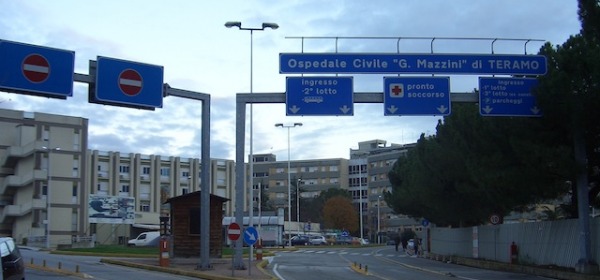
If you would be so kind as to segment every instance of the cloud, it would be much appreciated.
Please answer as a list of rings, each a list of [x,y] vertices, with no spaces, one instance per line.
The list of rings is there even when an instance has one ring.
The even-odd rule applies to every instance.
[[[250,32],[224,28],[225,21],[241,21],[244,27],[260,27],[261,22],[277,22],[281,28],[252,33],[252,88],[254,93],[285,92],[285,75],[279,74],[278,55],[283,52],[341,52],[426,53],[432,51],[431,37],[438,37],[433,43],[433,51],[438,53],[491,53],[491,40],[448,40],[440,37],[469,37],[542,39],[558,44],[579,31],[576,0],[474,1],[463,0],[401,1],[386,0],[329,2],[317,1],[224,1],[214,2],[186,1],[170,3],[135,0],[124,2],[107,1],[90,3],[71,0],[33,1],[1,1],[0,6],[0,39],[76,51],[75,69],[77,73],[88,74],[89,61],[104,56],[164,66],[164,81],[172,87],[211,95],[211,157],[235,159],[236,145],[236,94],[250,92]],[[75,83],[74,96],[66,100],[59,100],[0,92],[0,108],[83,117],[89,120],[89,145],[90,149],[199,158],[201,146],[201,102],[170,96],[165,98],[163,108],[150,111],[87,103],[87,84]],[[304,126],[290,129],[290,146],[293,159],[349,158],[349,148],[357,148],[358,142],[376,139],[402,144],[416,141],[421,133],[433,134],[439,117],[384,117],[382,104],[354,104],[354,117],[287,117],[285,104],[255,104],[253,108],[253,153],[275,153],[280,161],[287,159],[287,130],[273,127],[275,123],[303,122]],[[355,74],[354,90],[358,92],[382,92],[384,75],[367,75]],[[452,92],[469,92],[477,87],[477,76],[451,75]],[[496,53],[524,53],[524,41],[499,41],[493,44]],[[529,42],[527,53],[536,53],[542,42]],[[247,115],[245,154],[249,153],[249,111]],[[412,39],[408,37],[430,37],[425,39]],[[310,38],[328,35],[333,38]],[[340,37],[360,37],[352,40]]]

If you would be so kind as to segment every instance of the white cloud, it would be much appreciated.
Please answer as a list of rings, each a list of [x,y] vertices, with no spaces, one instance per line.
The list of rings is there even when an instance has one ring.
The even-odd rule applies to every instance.
[[[76,51],[76,73],[88,74],[89,61],[104,56],[164,66],[165,82],[176,88],[211,94],[211,157],[235,159],[235,95],[240,92],[247,93],[250,89],[250,32],[224,28],[225,21],[241,21],[244,27],[258,27],[263,22],[277,22],[280,29],[253,33],[253,92],[285,92],[285,75],[279,74],[278,54],[284,52],[331,52],[336,50],[336,39],[285,39],[292,36],[429,37],[470,37],[543,39],[558,45],[579,31],[577,1],[573,0],[443,1],[394,1],[390,0],[358,1],[180,1],[172,2],[142,0],[89,2],[70,0],[44,1],[40,0],[0,1],[0,39]],[[173,97],[165,97],[163,109],[148,111],[87,103],[87,85],[76,82],[74,96],[65,101],[0,92],[1,108],[62,114],[87,118],[90,124],[89,145],[92,149],[192,157],[200,155],[201,102]],[[286,117],[284,104],[256,104],[254,108],[254,153],[275,153],[281,161],[287,159],[287,133],[273,124],[301,122],[305,125],[291,130],[292,159],[335,158],[349,158],[349,148],[357,148],[357,142],[375,139],[386,140],[390,143],[412,143],[423,133],[433,134],[439,117],[383,117],[383,104],[356,104],[354,117]],[[338,51],[372,52],[431,52],[431,40],[354,40],[338,39]],[[491,41],[439,40],[434,41],[434,52],[487,53],[491,52]],[[378,92],[382,90],[382,75],[355,75],[355,91]],[[451,76],[451,91],[465,92],[477,87],[476,76]],[[524,53],[523,42],[499,41],[493,45],[496,53]],[[530,42],[527,53],[536,53],[542,43]]]

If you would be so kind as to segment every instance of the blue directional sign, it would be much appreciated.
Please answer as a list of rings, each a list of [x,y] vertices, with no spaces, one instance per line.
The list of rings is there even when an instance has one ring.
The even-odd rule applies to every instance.
[[[480,114],[483,116],[513,116],[536,117],[541,117],[541,110],[537,107],[535,98],[532,94],[532,90],[537,84],[537,79],[529,78],[509,78],[479,77],[479,87],[480,91],[479,96],[479,101]]]
[[[341,236],[345,237],[349,236],[349,232],[344,230],[343,232],[342,230]]]
[[[0,40],[0,89],[18,93],[48,97],[65,99],[72,96],[74,76],[74,63],[75,55],[73,51],[62,50],[26,44]]]
[[[412,115],[416,116],[423,115],[447,115],[451,114],[449,77],[384,77],[384,115],[389,116],[396,115]]]
[[[163,67],[159,66],[127,61],[104,57],[98,57],[96,65],[96,80],[94,90],[90,90],[90,102],[112,105],[147,109],[158,108],[162,107],[163,95]]]
[[[246,227],[244,231],[244,235],[243,237],[246,244],[251,245],[255,244],[258,240],[259,239],[259,235],[257,231],[254,227]]]
[[[361,73],[369,74],[378,73],[404,73],[427,74],[500,74],[541,75],[545,74],[547,69],[545,56],[535,55],[457,54],[367,54],[330,53],[280,53],[280,73],[284,74],[291,73]]]
[[[312,76],[310,77],[287,77],[286,82],[286,115],[299,115],[342,116],[352,116],[354,112],[353,105],[353,77]]]

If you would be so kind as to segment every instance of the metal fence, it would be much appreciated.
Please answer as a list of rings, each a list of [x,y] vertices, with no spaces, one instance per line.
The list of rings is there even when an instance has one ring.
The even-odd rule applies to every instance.
[[[523,264],[542,265],[554,265],[564,267],[575,267],[580,257],[579,239],[580,235],[577,219],[566,220],[479,226],[467,228],[430,228],[430,247],[432,253],[442,255],[484,259],[502,262],[510,262],[510,246],[513,241],[518,247],[518,261]],[[591,246],[592,258],[596,261],[600,261],[600,217],[591,219]]]

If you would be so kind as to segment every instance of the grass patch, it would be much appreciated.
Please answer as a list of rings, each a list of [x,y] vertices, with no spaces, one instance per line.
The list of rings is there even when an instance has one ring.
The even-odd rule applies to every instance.
[[[85,254],[110,255],[114,254],[119,255],[119,254],[126,255],[137,255],[158,256],[159,252],[157,247],[128,247],[121,245],[98,245],[93,248],[67,248],[58,250],[61,252],[69,252]]]

